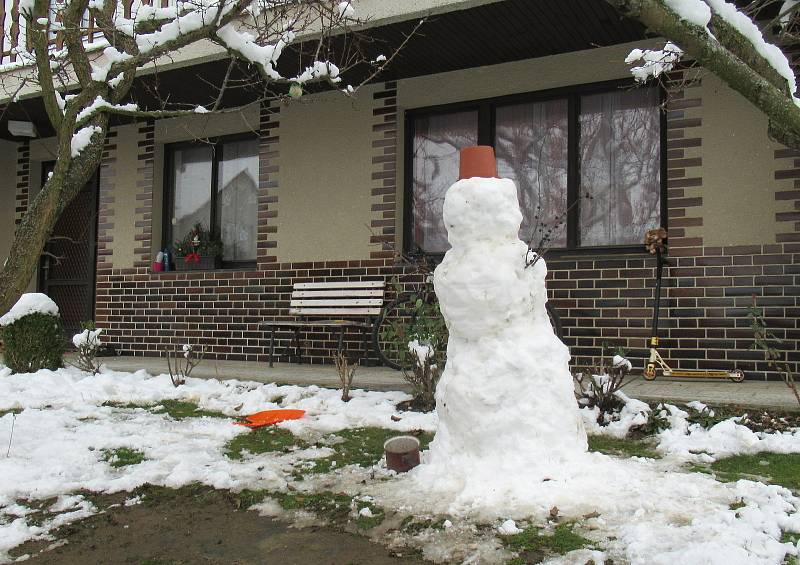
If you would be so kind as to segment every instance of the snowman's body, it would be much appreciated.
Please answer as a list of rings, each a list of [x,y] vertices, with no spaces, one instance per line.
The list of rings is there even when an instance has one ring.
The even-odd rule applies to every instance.
[[[444,218],[451,247],[434,273],[434,284],[449,331],[447,363],[436,393],[439,424],[425,462],[415,473],[421,481],[434,481],[459,495],[462,502],[481,498],[481,492],[504,490],[509,497],[523,496],[533,482],[559,479],[587,450],[586,436],[576,402],[568,364],[569,350],[554,334],[546,312],[545,264],[542,259],[526,269],[527,245],[517,237],[521,221],[516,188],[512,180],[475,178],[458,181],[447,192],[444,205]],[[515,486],[521,479],[528,484]]]

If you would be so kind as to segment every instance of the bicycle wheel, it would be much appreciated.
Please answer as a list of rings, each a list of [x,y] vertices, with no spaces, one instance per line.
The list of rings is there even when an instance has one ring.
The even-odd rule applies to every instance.
[[[391,368],[399,370],[410,369],[412,361],[406,345],[411,338],[407,334],[407,329],[413,326],[414,316],[410,296],[402,296],[384,305],[382,310],[373,327],[372,338],[374,351],[383,364]]]

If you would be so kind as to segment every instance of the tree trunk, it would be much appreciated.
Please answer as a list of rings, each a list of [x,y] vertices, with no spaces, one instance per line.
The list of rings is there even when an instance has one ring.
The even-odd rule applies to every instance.
[[[7,259],[0,271],[0,315],[8,311],[26,289],[30,280],[36,273],[40,257],[57,221],[64,210],[90,179],[99,166],[105,139],[107,118],[101,118],[102,135],[94,134],[91,142],[76,158],[72,159],[68,168],[58,168],[33,200],[16,231]]]
[[[769,118],[769,134],[779,142],[791,148],[800,149],[800,109],[791,97],[783,79],[776,84],[776,74],[771,67],[767,68],[752,46],[737,33],[727,28],[719,34],[718,41],[708,34],[705,29],[681,19],[678,15],[666,6],[664,0],[605,0],[624,15],[642,23],[651,31],[674,43],[704,68],[716,75],[730,87],[741,94]]]

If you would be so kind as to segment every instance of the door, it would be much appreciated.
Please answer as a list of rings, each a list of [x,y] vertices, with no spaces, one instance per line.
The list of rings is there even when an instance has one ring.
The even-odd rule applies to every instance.
[[[40,265],[40,289],[58,305],[65,333],[68,339],[81,329],[81,323],[94,317],[94,303],[96,252],[98,178],[96,174],[93,178],[65,209],[55,226],[52,234],[45,246]],[[43,168],[43,180],[52,171],[53,163],[44,163]]]

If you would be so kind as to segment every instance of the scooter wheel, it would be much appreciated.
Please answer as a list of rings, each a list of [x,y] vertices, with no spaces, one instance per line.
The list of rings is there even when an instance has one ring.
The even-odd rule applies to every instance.
[[[655,380],[656,376],[656,372],[653,368],[653,370],[649,370],[649,368],[646,368],[643,374],[644,379],[648,381],[651,381]]]
[[[743,372],[741,370],[737,369],[735,370],[730,372],[729,375],[730,380],[734,382],[739,383],[743,381],[745,377]]]

